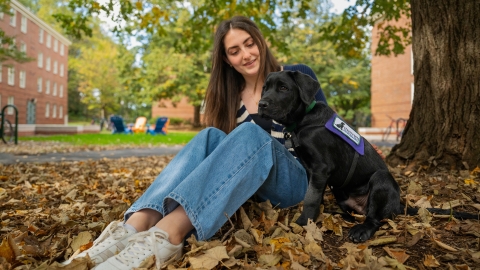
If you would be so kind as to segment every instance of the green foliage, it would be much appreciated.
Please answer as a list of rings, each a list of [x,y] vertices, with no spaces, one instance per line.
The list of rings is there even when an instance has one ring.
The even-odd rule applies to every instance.
[[[19,137],[19,141],[51,141],[69,143],[76,145],[107,145],[142,146],[151,147],[149,146],[172,145],[186,144],[199,132],[191,132],[169,131],[167,135],[132,134],[87,134],[65,135],[37,136]]]
[[[342,55],[349,58],[363,58],[368,52],[368,45],[371,41],[370,37],[372,28],[378,23],[380,39],[375,54],[378,55],[402,54],[406,46],[410,44],[411,40],[409,35],[411,31],[411,26],[400,26],[390,23],[393,21],[397,21],[403,16],[410,18],[410,0],[404,0],[389,1],[381,0],[356,0],[355,4],[346,9],[341,16],[341,20],[334,20],[328,23],[321,29],[322,39],[333,43],[337,52]]]

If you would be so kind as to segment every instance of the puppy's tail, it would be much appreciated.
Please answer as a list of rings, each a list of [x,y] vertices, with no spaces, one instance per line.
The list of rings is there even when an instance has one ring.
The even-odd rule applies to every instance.
[[[465,220],[466,219],[471,219],[480,220],[480,214],[474,214],[463,212],[459,212],[451,210],[435,208],[425,208],[431,213],[443,215],[450,215],[457,219]],[[408,207],[407,210],[407,215],[415,215],[418,213],[419,209],[415,208],[412,208]]]

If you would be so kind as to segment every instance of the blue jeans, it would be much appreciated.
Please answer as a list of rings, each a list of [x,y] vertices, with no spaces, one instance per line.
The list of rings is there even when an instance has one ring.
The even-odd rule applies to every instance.
[[[213,236],[227,220],[225,213],[230,217],[254,194],[261,201],[270,200],[272,204],[287,207],[297,204],[303,200],[308,184],[306,172],[302,165],[289,153],[285,147],[256,124],[250,123],[243,123],[227,135],[221,130],[214,128],[207,128],[203,130],[188,143],[171,161],[144,193],[125,213],[125,219],[135,212],[146,208],[156,210],[164,216],[170,214],[179,204],[183,207],[194,227],[199,240],[206,240]]]

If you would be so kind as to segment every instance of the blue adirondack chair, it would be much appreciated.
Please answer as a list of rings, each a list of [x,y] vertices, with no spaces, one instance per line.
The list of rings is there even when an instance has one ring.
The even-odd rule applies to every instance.
[[[154,129],[147,129],[146,133],[149,134],[153,135],[160,134],[166,135],[166,133],[164,130],[164,128],[166,124],[168,121],[168,117],[159,117],[156,122],[155,127]]]
[[[112,134],[131,134],[133,133],[132,130],[126,127],[123,121],[123,118],[119,116],[112,116],[110,119],[114,126],[114,130],[113,130]]]

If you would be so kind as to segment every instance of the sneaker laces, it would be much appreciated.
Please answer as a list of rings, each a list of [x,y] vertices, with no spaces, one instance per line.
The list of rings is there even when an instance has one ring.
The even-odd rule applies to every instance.
[[[160,258],[157,243],[161,244],[168,239],[167,235],[165,233],[158,231],[144,231],[146,232],[136,233],[138,234],[129,240],[129,241],[134,243],[127,246],[122,252],[122,256],[116,256],[116,259],[122,262],[122,263],[131,267],[131,264],[135,264],[135,262],[138,258],[146,255],[146,251],[152,251],[150,246],[153,246],[153,255],[155,255],[156,261],[156,268],[160,270],[162,262]],[[134,266],[138,268],[138,265]]]
[[[115,240],[119,239],[124,236],[127,231],[120,223],[119,221],[113,221],[101,234],[93,243],[93,244],[92,248],[101,246],[108,243],[104,242],[104,240],[108,238],[111,235],[113,239],[110,240]]]

